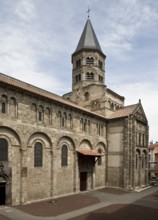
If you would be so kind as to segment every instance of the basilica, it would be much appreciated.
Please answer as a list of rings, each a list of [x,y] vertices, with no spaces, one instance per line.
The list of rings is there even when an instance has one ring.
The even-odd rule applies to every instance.
[[[72,90],[62,96],[62,97],[52,93],[1,73],[0,74],[0,205],[8,204],[13,205],[24,204],[62,196],[106,187],[118,187],[127,190],[134,190],[144,187],[148,185],[148,135],[149,131],[148,122],[140,100],[136,103],[128,106],[124,106],[124,97],[107,87],[105,83],[105,66],[106,56],[101,48],[91,22],[88,18],[76,48],[72,56]]]

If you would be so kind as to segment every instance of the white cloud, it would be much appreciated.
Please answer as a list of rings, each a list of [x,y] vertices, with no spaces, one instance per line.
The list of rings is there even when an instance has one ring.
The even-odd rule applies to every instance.
[[[30,22],[32,19],[33,18],[35,17],[35,10],[34,5],[35,1],[29,0],[18,0],[20,1],[16,1],[15,8],[15,12],[14,10],[15,15],[16,15],[21,19],[26,22]]]

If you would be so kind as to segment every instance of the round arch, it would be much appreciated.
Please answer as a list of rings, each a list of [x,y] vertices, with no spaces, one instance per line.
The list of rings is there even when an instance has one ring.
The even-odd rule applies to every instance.
[[[18,133],[12,129],[8,127],[4,126],[0,126],[0,138],[4,138],[8,141],[10,145],[21,146],[21,139]]]
[[[49,136],[46,134],[42,132],[36,132],[32,134],[31,134],[29,138],[28,139],[27,146],[31,146],[37,141],[42,142],[46,148],[52,148],[52,142]]]
[[[57,145],[56,145],[58,150],[59,149],[60,149],[62,145],[66,144],[65,145],[70,149],[68,150],[74,150],[75,148],[75,144],[72,138],[68,136],[64,136],[60,137],[57,141]]]
[[[101,149],[103,153],[107,154],[107,148],[105,143],[101,142],[97,143],[97,144],[95,148],[95,150],[99,151],[97,150]]]
[[[85,139],[81,141],[78,148],[87,149],[91,149],[92,150],[93,149],[92,144],[88,139]]]

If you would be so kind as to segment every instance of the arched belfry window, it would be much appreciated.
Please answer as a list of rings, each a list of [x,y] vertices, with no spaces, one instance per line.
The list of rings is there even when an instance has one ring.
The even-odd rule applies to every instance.
[[[8,161],[8,143],[6,139],[2,138],[0,138],[0,161]]]
[[[87,71],[86,76],[87,81],[88,79],[92,79],[93,81],[94,77],[94,73],[92,72],[90,72],[92,73],[88,72]]]
[[[43,164],[43,147],[41,143],[40,142],[36,142],[34,148],[34,166],[37,167],[41,167]]]
[[[90,65],[94,64],[94,60],[93,57],[87,57],[86,59],[86,63]]]
[[[63,166],[67,166],[68,164],[68,149],[66,145],[64,145],[66,144],[62,145],[61,150],[61,165]]]

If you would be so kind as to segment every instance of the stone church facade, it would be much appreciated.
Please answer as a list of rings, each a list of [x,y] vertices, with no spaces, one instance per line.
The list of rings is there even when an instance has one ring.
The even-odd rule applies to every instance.
[[[0,205],[5,204],[17,205],[61,196],[104,187],[108,186],[119,187],[129,190],[134,190],[138,187],[143,187],[148,185],[148,122],[142,106],[141,101],[133,105],[128,106],[124,106],[124,98],[110,89],[105,84],[105,61],[106,57],[102,51],[93,28],[90,20],[88,19],[85,26],[77,47],[75,51],[72,55],[72,91],[66,94],[62,97],[16,79],[0,73]]]

